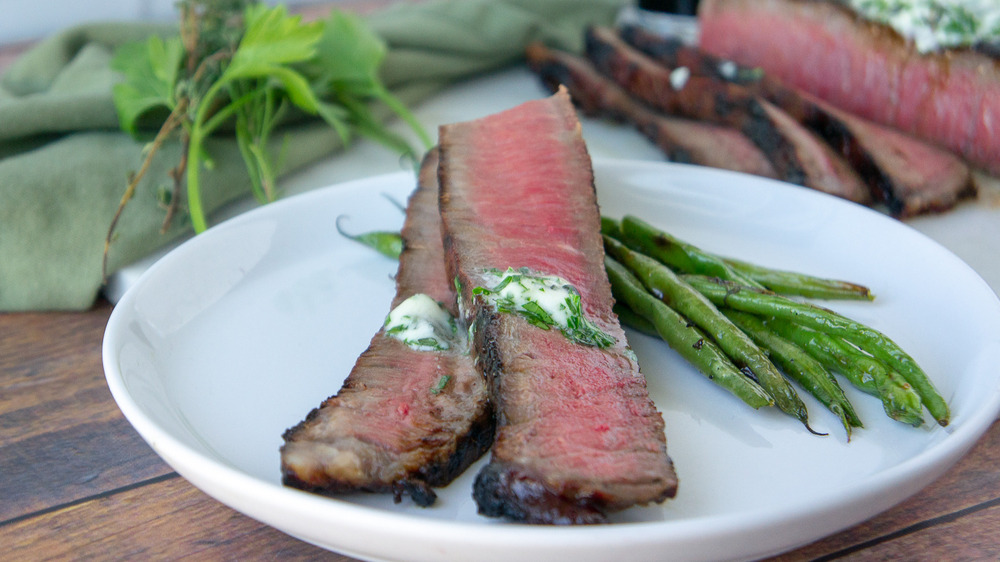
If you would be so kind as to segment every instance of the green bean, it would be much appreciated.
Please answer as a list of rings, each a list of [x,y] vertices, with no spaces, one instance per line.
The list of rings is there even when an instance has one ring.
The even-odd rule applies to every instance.
[[[878,384],[872,372],[867,369],[854,369],[841,347],[837,345],[837,339],[825,333],[808,328],[780,318],[769,318],[765,320],[767,326],[779,335],[796,344],[822,363],[829,369],[839,372],[846,377],[853,386],[864,392],[875,396],[879,395]]]
[[[852,427],[864,427],[860,419],[837,381],[823,364],[794,343],[775,333],[759,318],[750,314],[730,309],[722,309],[723,313],[754,340],[762,348],[768,351],[772,361],[782,369],[786,375],[807,390],[840,419],[850,440]]]
[[[774,401],[758,384],[737,368],[715,344],[685,318],[650,294],[636,277],[621,264],[609,257],[605,257],[605,264],[615,298],[624,303],[633,311],[654,325],[658,334],[666,343],[704,375],[755,409],[772,405]]]
[[[633,329],[641,333],[655,337],[659,337],[656,327],[648,320],[634,311],[626,305],[617,301],[613,307],[613,311],[618,317],[621,323],[625,326]]]
[[[784,412],[797,418],[808,428],[808,415],[805,405],[789,383],[754,342],[717,310],[711,302],[679,279],[671,270],[652,258],[631,250],[619,242],[606,236],[605,246],[609,254],[629,270],[659,299],[705,331],[733,362],[739,368],[751,374],[757,381],[773,398],[776,406]]]
[[[621,226],[620,221],[605,216],[601,216],[601,233],[616,239],[621,239]]]
[[[948,405],[916,361],[887,336],[874,329],[824,308],[792,300],[781,296],[703,276],[685,275],[684,279],[718,306],[726,306],[761,316],[782,318],[843,339],[862,349],[886,363],[889,368],[897,372],[910,384],[920,397],[923,404],[940,425],[945,426],[949,423],[950,415]]]
[[[751,287],[764,288],[782,294],[824,299],[850,299],[873,300],[873,296],[867,287],[846,281],[822,278],[797,272],[774,269],[744,261],[715,255],[677,238],[633,216],[626,216],[620,223],[620,236],[614,236],[621,239],[632,249],[653,257],[682,273],[701,274],[737,282]]]
[[[731,258],[721,258],[727,265],[770,290],[780,294],[830,300],[835,299],[873,300],[874,296],[868,287],[846,281],[822,278],[797,272],[774,269]]]
[[[882,362],[840,339],[782,319],[770,319],[765,322],[772,330],[796,343],[830,369],[840,373],[859,389],[880,398],[885,412],[891,419],[917,427],[923,424],[922,404],[919,396],[913,389],[899,374],[892,371]]]
[[[354,235],[346,233],[341,227],[340,222],[341,217],[337,217],[336,228],[340,234],[352,240],[374,249],[385,256],[394,259],[398,259],[403,249],[403,241],[400,232],[384,231],[374,231]]]
[[[763,286],[740,273],[717,257],[694,246],[678,239],[633,216],[625,216],[621,222],[622,242],[632,250],[644,254],[681,273],[703,274],[733,281],[749,286],[763,288]]]

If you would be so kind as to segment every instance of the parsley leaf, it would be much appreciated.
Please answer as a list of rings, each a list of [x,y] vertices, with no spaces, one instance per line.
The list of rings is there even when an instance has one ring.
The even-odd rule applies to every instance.
[[[123,74],[127,78],[113,86],[113,99],[123,130],[135,135],[139,118],[156,108],[163,108],[170,112],[176,104],[174,93],[178,72],[184,53],[183,47],[179,37],[172,37],[165,40],[158,36],[152,36],[147,41],[126,44],[117,50],[111,62],[112,69]]]

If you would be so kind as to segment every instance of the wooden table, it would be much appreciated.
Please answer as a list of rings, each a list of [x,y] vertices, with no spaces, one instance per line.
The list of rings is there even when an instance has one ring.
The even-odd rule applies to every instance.
[[[54,558],[110,559],[173,559],[191,556],[203,559],[261,559],[265,558],[349,560],[300,541],[242,515],[200,492],[161,461],[134,431],[117,408],[106,385],[101,362],[101,340],[112,306],[102,301],[90,311],[80,313],[30,313],[0,314],[0,546],[0,559],[31,560]],[[867,522],[779,558],[783,560],[836,559],[983,560],[1000,558],[1000,422],[994,424],[977,446],[946,475],[905,503]]]

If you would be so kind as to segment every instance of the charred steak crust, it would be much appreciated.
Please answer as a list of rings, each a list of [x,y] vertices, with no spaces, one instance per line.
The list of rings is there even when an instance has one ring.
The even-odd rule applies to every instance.
[[[572,54],[551,49],[537,43],[529,46],[526,53],[529,64],[545,86],[554,93],[561,84],[566,87],[573,101],[585,115],[628,122],[660,148],[671,161],[732,170],[772,178],[776,177],[774,169],[763,152],[740,132],[730,127],[670,116],[656,112],[603,75],[586,59]]]
[[[781,109],[755,95],[739,84],[722,81],[709,76],[693,74],[676,75],[669,69],[627,43],[613,29],[593,27],[587,30],[585,42],[586,54],[598,69],[636,97],[668,114],[729,126],[743,133],[767,155],[779,178],[788,182],[802,185],[860,203],[870,203],[871,193],[860,177],[842,157],[815,135]]]
[[[586,500],[571,500],[563,496],[556,495],[541,484],[538,476],[522,473],[519,467],[500,463],[490,463],[478,474],[473,486],[473,496],[476,501],[480,514],[491,517],[498,517],[526,523],[562,525],[598,524],[607,522],[605,514]]]
[[[685,45],[635,26],[627,26],[618,31],[624,41],[668,68],[689,67],[693,74],[707,76],[714,80],[735,83],[775,105],[824,140],[834,151],[843,156],[868,184],[875,198],[885,204],[891,215],[900,218],[950,209],[961,199],[975,193],[970,171],[961,159],[949,151],[892,128],[869,121],[835,108],[811,95],[788,86],[758,69],[753,69],[713,56],[694,46]]]
[[[483,378],[469,356],[467,343],[446,352],[416,351],[380,330],[359,358],[339,392],[308,413],[305,419],[284,433],[281,451],[283,482],[289,486],[326,495],[360,492],[392,493],[397,502],[406,494],[417,504],[425,507],[435,501],[436,495],[432,488],[448,484],[488,450],[492,443],[494,424]],[[415,293],[426,293],[456,310],[454,291],[444,272],[444,251],[441,244],[436,181],[437,154],[434,150],[424,159],[417,191],[411,197],[403,230],[404,248],[396,278],[397,292],[393,306]],[[440,392],[434,394],[430,390],[443,374],[452,377]]]
[[[440,200],[449,275],[458,281],[464,321],[473,328],[472,350],[486,378],[498,425],[490,462],[477,477],[473,493],[482,514],[535,523],[591,523],[605,521],[605,514],[635,505],[659,501],[676,493],[676,478],[666,450],[663,421],[649,397],[644,380],[627,348],[623,331],[612,312],[610,288],[604,269],[593,175],[573,107],[565,90],[548,99],[536,100],[480,120],[446,126],[441,128]],[[522,268],[563,277],[577,288],[587,317],[618,342],[604,350],[573,343],[557,330],[537,328],[516,314],[496,313],[492,306],[475,297],[472,289],[485,284],[487,269]]]
[[[837,0],[704,0],[699,4],[699,46],[710,53],[752,67],[759,67],[782,82],[808,92],[838,108],[880,124],[893,127],[949,149],[992,174],[1000,174],[1000,63],[995,46],[983,45],[921,54],[912,44],[889,27],[866,20]]]

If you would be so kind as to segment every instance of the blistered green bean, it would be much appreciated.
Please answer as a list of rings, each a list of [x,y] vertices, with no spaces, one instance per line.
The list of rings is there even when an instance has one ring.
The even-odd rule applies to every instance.
[[[653,258],[677,272],[708,275],[741,283],[748,286],[763,287],[731,267],[717,257],[675,237],[633,216],[625,216],[621,221],[621,241],[632,250]]]
[[[400,233],[391,231],[374,231],[357,234],[350,234],[344,231],[340,224],[340,217],[338,217],[336,224],[336,228],[341,235],[352,240],[374,249],[385,256],[394,259],[398,259],[403,249],[403,241]]]
[[[725,306],[766,317],[779,317],[842,338],[871,354],[886,363],[889,368],[899,373],[919,395],[923,404],[940,425],[945,426],[950,422],[949,406],[930,379],[913,358],[887,336],[872,328],[824,308],[790,299],[770,293],[703,276],[685,275],[684,279],[718,306]]]
[[[605,265],[615,298],[624,303],[633,311],[653,325],[657,333],[667,344],[705,376],[756,409],[774,404],[773,399],[758,384],[737,368],[723,352],[702,332],[685,318],[649,293],[638,279],[621,264],[606,256]]]
[[[768,328],[760,318],[750,314],[730,309],[722,309],[723,313],[754,340],[758,345],[767,350],[772,360],[789,377],[807,390],[840,419],[850,440],[852,427],[864,427],[859,417],[837,381],[823,364],[794,343],[780,336]]]
[[[863,391],[876,396],[881,400],[885,412],[891,419],[917,427],[923,424],[923,409],[920,397],[913,389],[899,374],[892,371],[881,361],[838,338],[782,319],[769,319],[767,325],[781,335],[797,343],[830,369],[839,373],[849,380],[853,385]]]
[[[808,427],[808,412],[804,404],[793,388],[766,356],[753,341],[717,310],[715,306],[695,290],[685,284],[668,268],[654,259],[629,249],[619,242],[609,237],[605,237],[605,247],[609,254],[633,273],[652,294],[692,322],[711,337],[736,366],[754,378],[773,398],[776,406],[784,412],[795,417]]]
[[[859,300],[873,300],[874,296],[868,287],[847,281],[823,278],[791,271],[774,269],[731,258],[721,258],[727,265],[770,290],[779,294],[800,296],[810,298],[832,300],[836,299]]]

